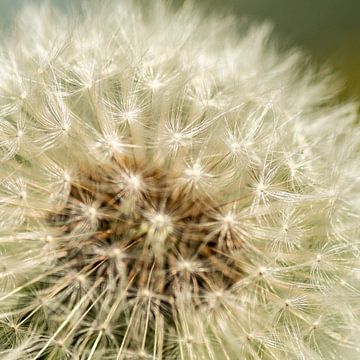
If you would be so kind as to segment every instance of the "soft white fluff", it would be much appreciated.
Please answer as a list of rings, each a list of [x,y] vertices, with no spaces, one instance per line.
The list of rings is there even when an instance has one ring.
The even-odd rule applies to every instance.
[[[99,6],[90,1],[81,13],[69,17],[49,6],[27,5],[13,29],[13,36],[3,42],[0,60],[0,350],[1,359],[223,359],[232,360],[327,359],[358,359],[360,279],[359,218],[359,154],[360,136],[354,125],[357,107],[351,102],[339,104],[335,99],[337,83],[328,73],[309,70],[304,57],[296,51],[281,53],[269,42],[270,27],[266,25],[245,28],[229,18],[203,17],[188,5],[175,12],[158,1],[143,9],[125,1]]]

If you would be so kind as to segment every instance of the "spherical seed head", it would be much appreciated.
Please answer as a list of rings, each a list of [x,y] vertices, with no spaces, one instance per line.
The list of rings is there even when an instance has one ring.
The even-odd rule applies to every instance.
[[[34,4],[25,8],[13,34],[1,52],[0,103],[0,320],[0,357],[15,359],[345,359],[359,358],[359,226],[359,135],[354,125],[356,106],[351,102],[340,104],[333,101],[334,85],[333,77],[303,69],[303,57],[295,52],[279,53],[269,41],[269,26],[236,27],[230,18],[203,17],[188,5],[174,11],[158,1],[145,7],[124,3],[91,4],[78,16],[66,15],[53,8]]]

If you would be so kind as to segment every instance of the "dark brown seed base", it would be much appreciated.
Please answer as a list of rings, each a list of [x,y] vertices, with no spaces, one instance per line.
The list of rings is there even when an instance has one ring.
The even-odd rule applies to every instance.
[[[232,261],[225,248],[220,248],[217,235],[212,235],[206,225],[214,221],[209,215],[216,207],[209,199],[196,197],[189,185],[180,184],[177,174],[170,174],[160,169],[138,164],[128,159],[121,161],[116,160],[107,168],[101,168],[90,171],[85,170],[75,183],[71,184],[70,197],[62,212],[49,215],[49,223],[63,233],[65,240],[61,245],[66,254],[60,261],[75,261],[74,273],[91,274],[91,278],[116,279],[114,292],[117,284],[126,289],[129,299],[137,297],[141,293],[151,294],[158,302],[165,313],[171,312],[177,293],[187,290],[191,292],[193,303],[196,307],[206,300],[205,294],[228,288],[240,279],[241,272]],[[74,235],[77,228],[87,221],[73,210],[77,205],[85,203],[89,204],[96,203],[98,215],[95,228],[88,234]],[[121,179],[128,178],[133,174],[138,174],[143,186],[134,194],[129,192],[126,185]],[[155,226],[151,222],[151,215],[161,213],[166,214],[171,221],[171,230]],[[121,271],[110,264],[116,256],[121,260]],[[109,249],[104,252],[99,257],[99,249]],[[156,251],[157,241],[160,245]]]

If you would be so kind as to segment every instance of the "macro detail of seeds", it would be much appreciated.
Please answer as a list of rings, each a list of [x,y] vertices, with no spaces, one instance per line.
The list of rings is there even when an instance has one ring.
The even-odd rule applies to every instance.
[[[360,186],[358,105],[352,100],[339,103],[337,95],[342,86],[328,68],[312,70],[307,58],[296,50],[280,51],[271,40],[271,26],[265,24],[245,25],[229,17],[205,16],[188,4],[174,10],[158,0],[149,5],[110,1],[105,4],[96,3],[67,15],[47,4],[26,5],[1,45],[0,64],[0,358],[8,360],[114,359],[247,360],[352,360],[360,357],[360,245],[359,228]]]
[[[90,279],[111,277],[114,289],[123,288],[124,293],[128,292],[127,297],[135,296],[159,296],[158,305],[171,312],[171,306],[175,300],[177,291],[188,291],[193,297],[194,305],[199,304],[207,289],[218,287],[223,290],[241,276],[236,270],[236,265],[226,253],[228,246],[232,249],[240,246],[240,239],[236,239],[237,243],[231,239],[231,223],[235,221],[231,212],[224,216],[223,225],[216,231],[211,231],[211,224],[216,224],[215,214],[211,217],[215,204],[211,205],[207,196],[196,198],[189,193],[188,184],[176,183],[182,181],[168,170],[162,173],[122,159],[114,160],[112,166],[97,170],[86,178],[71,186],[68,202],[62,210],[51,215],[48,222],[62,234],[73,237],[75,233],[82,238],[81,245],[67,242],[58,244],[65,251],[63,257],[76,259],[74,273],[79,273],[79,267],[83,267],[80,273],[90,273]]]

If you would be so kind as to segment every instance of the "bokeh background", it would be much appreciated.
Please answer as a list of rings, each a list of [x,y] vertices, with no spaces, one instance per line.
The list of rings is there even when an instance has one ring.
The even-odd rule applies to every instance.
[[[199,4],[208,10],[213,9],[217,11],[228,11],[239,17],[244,16],[260,21],[265,20],[271,20],[274,24],[278,38],[282,38],[285,43],[302,48],[307,53],[313,56],[315,62],[319,64],[328,64],[343,76],[345,82],[344,95],[351,95],[360,98],[360,0],[223,0],[198,0]]]
[[[301,48],[307,53],[312,55],[315,63],[321,64],[326,63],[333,67],[334,71],[339,72],[343,77],[345,85],[343,95],[356,97],[360,100],[360,0],[193,0],[198,6],[208,11],[230,13],[241,18],[245,17],[258,21],[269,20],[273,22],[278,39],[283,39],[284,43],[289,47],[294,45]],[[12,18],[28,0],[0,0],[0,22],[3,27],[8,27]],[[56,5],[66,9],[68,4],[75,3],[81,0],[53,0]],[[187,0],[172,0],[176,2],[181,2]],[[84,0],[90,4],[93,0]]]

